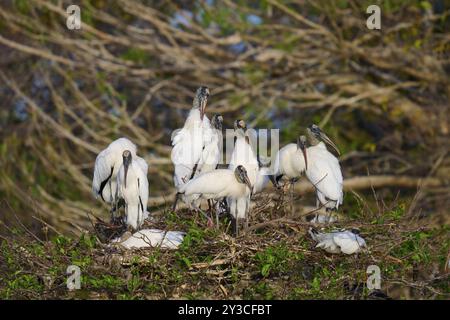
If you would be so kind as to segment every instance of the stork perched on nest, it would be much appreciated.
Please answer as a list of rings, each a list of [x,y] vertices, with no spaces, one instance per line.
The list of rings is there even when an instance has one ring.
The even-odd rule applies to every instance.
[[[138,166],[143,173],[141,180],[147,181],[147,176],[148,166],[145,160],[136,154],[137,148],[135,144],[126,138],[119,138],[111,143],[107,148],[100,152],[96,158],[92,183],[92,191],[95,197],[100,198],[105,202],[111,204],[111,212],[113,220],[115,219],[115,212],[117,211],[120,198],[118,196],[118,177],[120,168],[122,167],[124,162],[123,155],[126,150],[129,155],[129,157],[133,159],[133,167]],[[147,194],[143,196],[143,201],[147,202],[148,194],[147,190]]]
[[[171,152],[171,159],[174,166],[174,184],[177,190],[178,190],[185,184],[195,176],[206,143],[210,141],[212,132],[210,122],[205,113],[207,102],[210,92],[207,87],[202,86],[198,88],[195,94],[192,107],[182,129],[175,132],[172,138],[172,144],[173,148]],[[173,210],[175,210],[178,198],[177,196],[173,205]],[[185,202],[189,203],[192,200],[183,198]]]
[[[305,156],[305,160],[308,164],[306,171],[306,175],[308,179],[314,186],[316,190],[317,206],[322,205],[328,211],[337,210],[343,202],[343,178],[338,159],[331,153],[327,149],[325,143],[329,146],[339,155],[340,153],[337,147],[325,133],[316,125],[311,125],[307,130],[307,137],[303,136],[301,138],[302,141],[301,146]],[[310,146],[306,148],[306,141]]]

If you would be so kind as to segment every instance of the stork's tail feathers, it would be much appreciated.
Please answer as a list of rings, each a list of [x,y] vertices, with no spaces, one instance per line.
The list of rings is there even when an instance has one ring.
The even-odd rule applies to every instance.
[[[276,179],[274,175],[269,175],[269,179],[275,188],[280,189],[280,185],[279,185],[277,180]]]
[[[319,233],[315,228],[311,227],[310,227],[308,232],[312,238],[312,239],[317,241],[317,237]]]

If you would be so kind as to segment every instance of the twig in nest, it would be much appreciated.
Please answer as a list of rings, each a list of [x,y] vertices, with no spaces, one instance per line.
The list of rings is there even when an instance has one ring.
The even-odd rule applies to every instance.
[[[114,220],[113,223],[108,223],[97,217],[91,213],[90,213],[96,220],[95,225],[90,217],[88,212],[87,214],[88,218],[90,221],[97,236],[101,242],[108,242],[112,239],[119,237],[127,230],[126,224],[121,220]]]

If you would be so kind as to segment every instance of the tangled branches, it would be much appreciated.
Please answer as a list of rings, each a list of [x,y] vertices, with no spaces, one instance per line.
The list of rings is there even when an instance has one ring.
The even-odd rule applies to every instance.
[[[366,176],[368,167],[373,175],[388,175],[388,180],[396,184],[398,174],[405,177],[400,187],[416,187],[418,179],[428,176],[429,208],[444,207],[449,200],[445,185],[448,174],[448,129],[449,65],[448,8],[438,11],[413,4],[404,4],[384,11],[382,33],[365,29],[365,8],[355,1],[331,2],[324,5],[311,1],[288,5],[272,0],[253,6],[226,1],[220,3],[189,5],[174,1],[165,2],[164,6],[152,1],[81,1],[82,30],[68,30],[65,25],[67,1],[31,0],[20,5],[10,0],[0,8],[2,24],[0,33],[2,102],[7,108],[2,109],[0,193],[18,212],[34,211],[53,224],[66,231],[88,226],[87,212],[100,205],[90,201],[90,182],[95,155],[113,139],[123,135],[131,138],[143,152],[150,165],[151,203],[156,206],[163,204],[172,188],[169,139],[171,131],[179,127],[190,104],[194,87],[204,83],[213,89],[209,111],[222,113],[229,126],[237,116],[248,118],[252,127],[282,127],[282,142],[288,142],[298,135],[300,127],[315,121],[331,133],[345,152],[345,177]],[[371,183],[367,182],[361,186],[370,189]]]

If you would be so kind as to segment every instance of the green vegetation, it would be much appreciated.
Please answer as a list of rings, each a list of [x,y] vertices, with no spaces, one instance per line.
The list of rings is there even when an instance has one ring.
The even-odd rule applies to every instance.
[[[414,222],[404,216],[404,205],[399,205],[382,213],[383,222],[362,224],[356,220],[347,220],[327,228],[331,230],[343,226],[347,228],[358,227],[368,244],[368,251],[351,256],[326,254],[323,250],[314,248],[315,244],[307,233],[308,225],[293,231],[291,224],[280,224],[234,239],[225,233],[226,221],[222,221],[220,230],[205,228],[205,220],[190,220],[186,237],[179,249],[174,251],[156,248],[136,251],[123,251],[119,248],[107,248],[99,242],[94,234],[86,233],[75,239],[59,235],[49,241],[39,242],[19,229],[11,229],[11,236],[3,239],[0,246],[0,299],[18,298],[119,299],[153,299],[174,297],[191,299],[237,297],[248,299],[370,299],[372,294],[365,284],[367,276],[366,268],[374,263],[380,267],[382,274],[382,291],[390,295],[395,292],[397,298],[413,294],[417,298],[435,298],[444,299],[448,293],[448,277],[435,271],[444,270],[450,245],[448,237],[449,225],[438,228],[416,227]],[[65,286],[67,265],[78,265],[81,270],[81,290],[68,291]],[[180,217],[171,214],[157,222],[160,228],[167,222],[175,229],[185,228],[190,212],[183,211]]]
[[[448,109],[450,82],[448,52],[449,11],[442,1],[375,0],[382,10],[382,31],[366,29],[367,9],[373,0],[288,1],[168,2],[129,0],[125,1],[81,0],[82,30],[66,30],[65,1],[36,1],[16,0],[5,2],[1,9],[0,132],[0,298],[70,298],[117,299],[178,298],[345,299],[371,298],[364,285],[367,265],[378,264],[383,272],[383,291],[396,297],[445,298],[448,291],[449,207]],[[307,233],[308,224],[296,216],[291,223],[264,226],[237,240],[230,236],[229,220],[222,221],[220,230],[207,229],[203,220],[189,212],[173,212],[166,210],[174,195],[169,143],[173,130],[180,127],[191,104],[193,91],[200,85],[210,86],[211,95],[206,111],[208,116],[220,112],[224,118],[224,128],[231,128],[235,119],[242,118],[256,128],[280,128],[280,146],[293,142],[312,123],[319,124],[340,148],[344,179],[354,181],[347,189],[340,213],[347,219],[327,228],[359,228],[371,250],[356,257],[331,256],[315,248]],[[92,198],[90,185],[95,155],[113,139],[125,136],[137,143],[140,153],[151,162],[149,172],[152,227],[188,232],[179,251],[152,250],[125,252],[104,246],[92,232],[92,216],[108,217],[108,208]],[[285,216],[284,207],[263,206],[260,198],[252,226]],[[78,265],[82,271],[82,290],[68,292],[65,286],[67,265]],[[301,193],[294,209],[315,205],[312,195]],[[370,178],[387,179],[374,187]],[[262,200],[278,196],[273,191]]]

